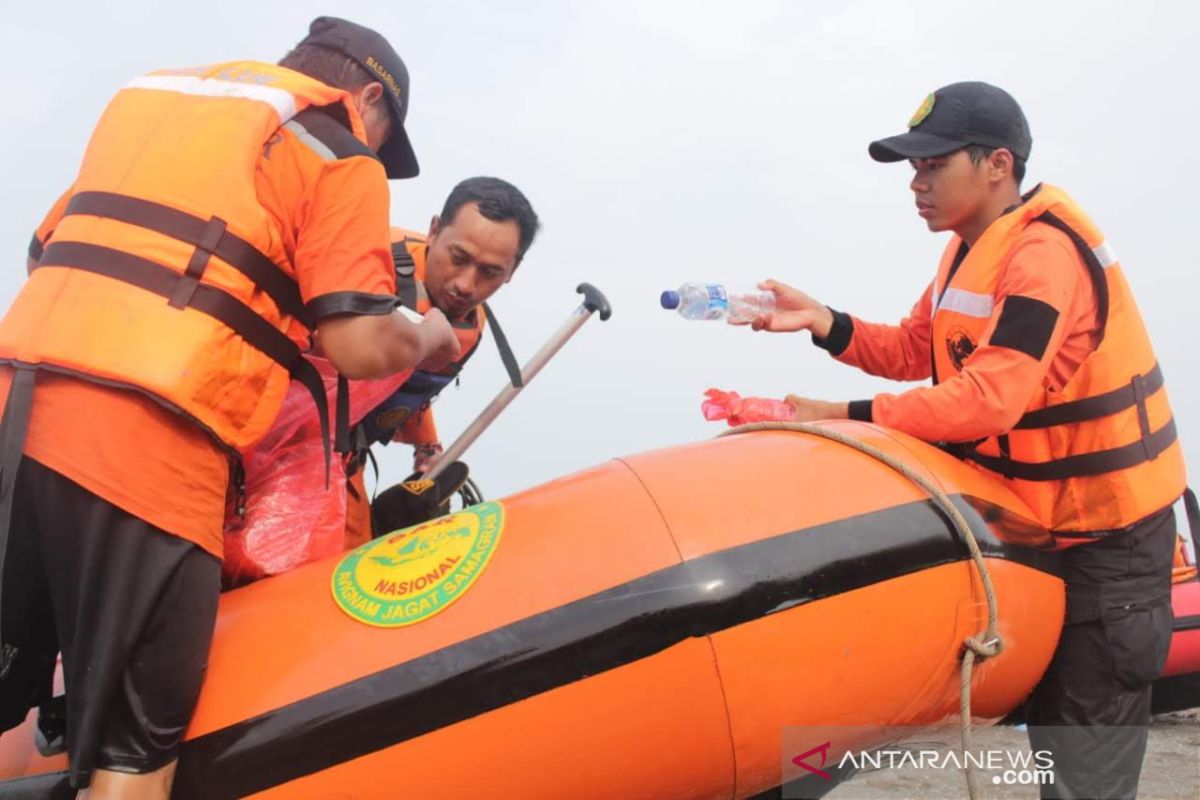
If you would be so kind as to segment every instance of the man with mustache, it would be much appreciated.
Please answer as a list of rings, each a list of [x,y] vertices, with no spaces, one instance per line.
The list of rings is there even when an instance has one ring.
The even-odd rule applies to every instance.
[[[396,274],[397,300],[409,313],[442,313],[448,319],[460,346],[460,354],[444,365],[410,370],[384,380],[350,382],[350,411],[356,454],[344,474],[336,463],[329,491],[324,491],[321,432],[315,423],[297,424],[297,413],[310,405],[300,388],[294,387],[274,428],[245,456],[247,497],[244,517],[228,516],[225,528],[227,558],[222,570],[226,585],[234,586],[326,557],[370,540],[373,519],[362,476],[368,448],[376,443],[399,442],[414,445],[414,470],[423,473],[442,450],[430,405],[444,388],[453,382],[479,346],[486,325],[504,353],[503,335],[484,305],[512,277],[533,242],[541,223],[525,195],[511,183],[495,177],[473,177],[456,184],[424,235],[393,227],[391,253]],[[376,516],[386,528],[394,515],[378,508]],[[446,479],[461,484],[466,470],[455,470]],[[399,492],[387,497],[407,497],[409,493]],[[320,371],[331,373],[318,358]]]

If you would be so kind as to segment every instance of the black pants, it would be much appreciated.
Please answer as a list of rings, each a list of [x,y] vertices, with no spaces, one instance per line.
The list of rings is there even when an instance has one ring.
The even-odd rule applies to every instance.
[[[1135,798],[1147,740],[1150,715],[1151,686],[1164,665],[1172,631],[1171,574],[1176,532],[1174,511],[1169,508],[1123,533],[1065,551],[1063,561],[1067,595],[1066,619],[1058,646],[1046,673],[1025,705],[1032,749],[1049,751],[1054,762],[1054,784],[1041,786],[1042,798]]]
[[[56,653],[61,650],[66,692],[66,737],[71,785],[86,788],[94,768],[139,773],[151,772],[176,758],[203,680],[216,617],[220,575],[219,561],[190,542],[158,529],[101,499],[53,470],[25,456],[18,471],[3,584],[4,639],[18,646],[18,656],[0,683],[4,693],[0,716],[5,726],[19,723],[29,705],[45,702]]]

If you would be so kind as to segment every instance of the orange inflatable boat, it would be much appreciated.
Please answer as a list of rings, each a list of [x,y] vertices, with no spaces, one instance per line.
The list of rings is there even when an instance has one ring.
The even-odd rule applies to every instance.
[[[207,680],[178,765],[177,798],[389,798],[404,797],[595,798],[747,798],[780,786],[784,727],[922,725],[955,719],[963,640],[984,630],[987,610],[979,575],[959,534],[923,490],[884,464],[837,442],[795,432],[773,431],[740,434],[621,459],[373,541],[357,550],[223,595]],[[973,710],[979,721],[997,720],[1016,708],[1040,678],[1056,645],[1065,602],[1046,534],[1006,488],[930,445],[871,425],[841,421],[823,425],[873,445],[939,483],[965,517],[982,550],[996,592],[1004,651],[974,669]],[[0,741],[0,796],[55,798],[65,785],[65,757],[37,755],[32,715]]]

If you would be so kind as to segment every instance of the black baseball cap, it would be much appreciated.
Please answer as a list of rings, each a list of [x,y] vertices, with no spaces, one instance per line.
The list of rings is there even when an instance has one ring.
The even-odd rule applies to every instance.
[[[382,84],[393,123],[391,134],[378,153],[389,179],[416,177],[419,173],[419,166],[404,127],[409,95],[409,76],[403,61],[384,37],[371,29],[340,18],[323,16],[314,19],[310,26],[309,33],[299,44],[317,46],[336,51],[351,58]]]
[[[983,82],[960,82],[943,87],[928,95],[909,122],[909,132],[872,142],[869,146],[869,155],[878,162],[893,162],[913,158],[928,158],[948,154],[969,145],[1008,149],[1017,159],[1028,160],[1032,141],[1027,121],[1019,105],[1011,95],[999,88]]]

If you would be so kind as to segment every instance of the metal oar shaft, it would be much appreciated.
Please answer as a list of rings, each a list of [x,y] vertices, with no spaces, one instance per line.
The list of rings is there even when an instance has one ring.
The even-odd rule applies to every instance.
[[[521,369],[522,383],[527,386],[542,369],[597,310],[604,321],[611,315],[611,309],[602,294],[588,284],[581,284],[577,290],[585,294],[584,303],[574,310],[567,320],[529,361]],[[440,456],[432,467],[423,477],[431,480],[437,477],[445,467],[459,459],[463,454],[511,402],[522,389],[507,383],[489,404]]]

